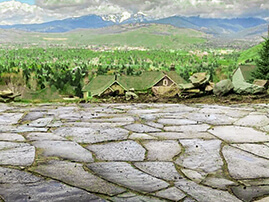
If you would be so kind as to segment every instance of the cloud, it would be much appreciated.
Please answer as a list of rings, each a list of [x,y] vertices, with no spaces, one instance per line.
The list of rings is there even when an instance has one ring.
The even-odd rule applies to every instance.
[[[101,15],[110,15],[124,13],[129,15],[138,13],[143,13],[152,18],[162,18],[176,15],[185,16],[197,16],[214,18],[215,17],[221,18],[244,17],[256,17],[269,18],[269,0],[165,0],[167,1],[159,0],[35,0],[36,5],[23,4],[23,8],[19,6],[20,2],[12,1],[0,3],[0,23],[10,24],[21,23],[36,23],[45,22],[51,20],[62,19],[71,17],[75,17],[92,14]],[[5,8],[4,4],[7,5],[9,4],[9,8]]]
[[[36,5],[44,9],[50,10],[62,15],[78,15],[79,13],[83,14],[112,14],[125,11],[132,13],[142,12],[151,16],[159,18],[162,17],[167,17],[173,15],[181,15],[188,16],[199,15],[205,17],[237,17],[251,15],[255,15],[260,18],[259,11],[265,10],[268,11],[269,7],[269,0],[165,0],[167,1],[159,0],[89,0],[36,0]]]

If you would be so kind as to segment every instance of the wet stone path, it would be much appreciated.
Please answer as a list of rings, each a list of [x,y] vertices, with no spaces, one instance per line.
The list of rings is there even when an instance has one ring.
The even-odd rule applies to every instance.
[[[253,201],[264,202],[269,201],[269,105],[264,104],[254,105],[244,105],[222,106],[216,105],[148,104],[41,104],[37,105],[15,104],[0,104],[0,201],[102,201],[129,202],[143,201],[222,202]]]

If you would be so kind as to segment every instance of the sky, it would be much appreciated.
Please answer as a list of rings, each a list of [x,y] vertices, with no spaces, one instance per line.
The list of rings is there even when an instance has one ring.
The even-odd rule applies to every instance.
[[[92,14],[101,15],[108,15],[123,14],[127,17],[137,13],[142,13],[149,18],[163,18],[176,15],[185,16],[197,16],[211,18],[222,18],[245,17],[257,17],[269,20],[269,0],[145,0],[67,0],[0,0],[0,24],[25,24],[46,22],[48,21]]]
[[[35,3],[35,0],[17,0],[22,3],[26,3],[32,5],[36,4]],[[0,0],[0,4],[1,2],[5,2],[8,0]]]

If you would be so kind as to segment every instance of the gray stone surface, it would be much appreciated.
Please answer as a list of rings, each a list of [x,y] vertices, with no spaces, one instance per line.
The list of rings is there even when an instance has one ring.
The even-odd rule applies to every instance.
[[[257,200],[254,201],[256,202],[268,202],[269,201],[269,197],[264,197],[264,198]]]
[[[47,112],[41,111],[30,111],[32,112],[28,112],[22,119],[22,121],[31,121],[41,118],[43,118],[46,113]]]
[[[225,115],[226,114],[221,114],[203,113],[192,113],[194,114],[189,114],[186,116],[190,119],[204,123],[212,125],[229,125],[235,122],[238,119]]]
[[[164,125],[159,123],[153,122],[147,122],[146,125],[156,128],[163,129]]]
[[[125,126],[125,130],[126,129],[133,132],[144,133],[156,132],[160,132],[161,130],[157,128],[155,128],[142,124],[133,124]]]
[[[47,163],[39,165],[38,166],[33,168],[32,170],[45,176],[53,178],[59,180],[76,187],[82,188],[91,192],[95,192],[104,194],[109,195],[113,195],[123,193],[125,190],[96,176],[88,172],[84,169],[82,164],[62,161],[51,161]]]
[[[143,142],[143,144],[147,150],[148,151],[147,155],[147,159],[153,161],[151,160],[168,161],[172,161],[172,158],[177,155],[181,152],[181,148],[178,142],[173,140],[168,140],[158,141],[152,140],[154,141],[147,141]]]
[[[170,188],[168,188],[168,189],[157,192],[156,195],[157,196],[167,199],[174,201],[178,201],[182,199],[186,196],[182,191],[174,187]]]
[[[47,132],[48,130],[48,128],[41,128],[35,127],[31,127],[27,125],[21,125],[23,126],[14,127],[16,128],[11,128],[11,130],[8,130],[11,132],[18,133],[22,133],[37,132]]]
[[[26,143],[22,143],[4,142],[0,142],[0,165],[12,165],[25,166],[29,166],[34,162],[35,154],[35,148],[32,146]]]
[[[40,141],[55,140],[67,140],[67,139],[58,135],[56,135],[52,133],[28,133],[26,136],[27,139],[31,141]]]
[[[169,186],[169,184],[161,180],[144,173],[138,170],[133,168],[130,164],[123,162],[105,162],[103,163],[93,163],[88,165],[89,169],[93,170],[93,172],[112,182],[126,187],[137,191],[148,192],[152,192],[160,190],[165,188]]]
[[[205,178],[207,174],[206,173],[202,171],[198,171],[189,169],[181,169],[181,172],[189,179],[190,179],[195,182],[198,183],[202,182]]]
[[[129,136],[129,140],[130,139],[136,140],[134,139],[140,140],[138,139],[142,140],[146,140],[157,139],[157,138],[147,134],[143,133],[133,133]]]
[[[223,190],[227,190],[228,188],[228,186],[235,185],[236,185],[236,183],[230,180],[222,178],[208,177],[203,181],[203,185],[204,184],[213,188],[221,189]]]
[[[258,127],[268,126],[269,124],[269,118],[265,115],[259,115],[251,114],[235,122],[235,125],[245,126]]]
[[[73,161],[84,162],[93,162],[93,160],[92,153],[85,149],[75,142],[67,141],[48,141],[44,140],[42,141],[36,141],[32,143],[36,148],[41,149],[42,153],[42,155],[47,156],[53,156],[60,157],[64,159],[68,159]]]
[[[135,119],[133,117],[129,116],[119,116],[121,117],[106,118],[91,119],[90,122],[123,122],[128,124],[129,122],[129,124],[135,121]]]
[[[14,133],[0,133],[0,141],[16,141],[20,142],[21,141],[25,141],[25,138],[21,135]]]
[[[55,134],[67,138],[67,137],[77,142],[82,143],[95,143],[108,141],[115,140],[123,140],[127,138],[129,132],[127,130],[119,128],[114,128],[101,130],[97,130],[90,128],[70,127],[61,127],[52,132]]]
[[[206,132],[210,127],[210,126],[206,124],[202,124],[200,125],[194,125],[178,126],[168,126],[164,128],[165,131],[178,132],[182,132],[187,134],[191,134],[199,132]]]
[[[183,132],[162,132],[158,133],[152,133],[149,135],[162,139],[177,139],[175,140],[182,139],[198,139],[196,138],[205,139],[215,139],[217,138],[207,132],[193,132],[189,133]]]
[[[100,104],[87,103],[81,104],[53,103],[33,104],[9,103],[0,105],[0,201],[93,201],[138,202],[145,201],[149,202],[166,201],[195,202],[205,202],[267,201],[269,194],[269,139],[268,104],[211,105],[207,104],[156,104],[152,103],[144,104]]]
[[[269,178],[269,160],[263,159],[258,157],[254,155],[238,149],[234,148],[230,146],[224,146],[222,153],[223,153],[225,159],[228,164],[228,169],[231,176],[235,179],[244,179],[263,178]]]
[[[194,182],[183,179],[182,180],[175,182],[175,186],[181,190],[182,190],[185,192],[186,192],[198,201],[201,202],[217,202],[215,201],[224,202],[238,202],[242,201],[238,199],[237,198],[226,191],[222,191],[210,188],[205,186],[199,185]]]
[[[206,140],[195,139],[191,140],[180,140],[180,142],[183,146],[185,148],[185,152],[182,154],[180,156],[176,161],[176,163],[184,167],[197,170],[199,171],[203,171],[207,173],[210,173],[219,170],[223,164],[223,163],[220,156],[220,149],[221,141],[219,140]]]
[[[244,142],[248,142],[253,143],[258,142],[269,141],[269,136],[262,132],[255,130],[252,128],[236,126],[217,126],[219,127],[215,127],[209,130],[209,132],[223,140],[229,142],[237,143]]]
[[[95,153],[96,157],[98,160],[117,161],[143,161],[145,157],[146,150],[139,144],[134,141],[123,141],[121,142],[115,142],[98,145],[91,145],[87,147],[87,149]]]
[[[167,181],[177,181],[177,180],[182,178],[182,177],[178,172],[175,167],[174,163],[170,162],[138,162],[134,163],[135,166],[144,172],[149,174],[155,177],[163,179]]]
[[[2,113],[4,114],[0,114],[0,125],[2,127],[1,125],[8,125],[17,124],[20,119],[22,118],[23,114],[24,113]]]
[[[269,159],[269,147],[267,145],[263,144],[232,144],[232,146],[239,148],[243,150],[251,153],[261,157]]]
[[[269,195],[269,186],[245,186],[241,185],[243,186],[234,186],[231,188],[233,193],[239,198],[244,201],[248,202],[253,201],[253,199],[267,195]]]
[[[110,199],[111,201],[116,202],[164,202],[167,200],[164,200],[154,197],[142,195],[139,195],[129,192],[125,193],[124,193]]]
[[[193,125],[197,124],[197,121],[195,121],[187,119],[159,119],[158,122],[159,123],[166,125]]]
[[[65,185],[54,180],[46,180],[35,176],[29,173],[13,169],[5,168],[0,168],[0,194],[3,198],[7,202],[38,201],[97,201],[105,201],[100,198],[83,190]]]
[[[46,118],[40,118],[29,123],[29,126],[32,127],[39,127],[43,128],[50,124],[50,123],[53,119],[53,117],[48,117]]]

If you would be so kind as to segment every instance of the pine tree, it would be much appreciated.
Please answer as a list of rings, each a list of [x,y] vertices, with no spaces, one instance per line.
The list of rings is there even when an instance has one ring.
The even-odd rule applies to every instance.
[[[263,38],[266,40],[262,43],[262,47],[259,52],[259,57],[256,61],[256,63],[257,69],[252,73],[252,77],[255,79],[258,79],[269,80],[269,35],[267,38]]]

